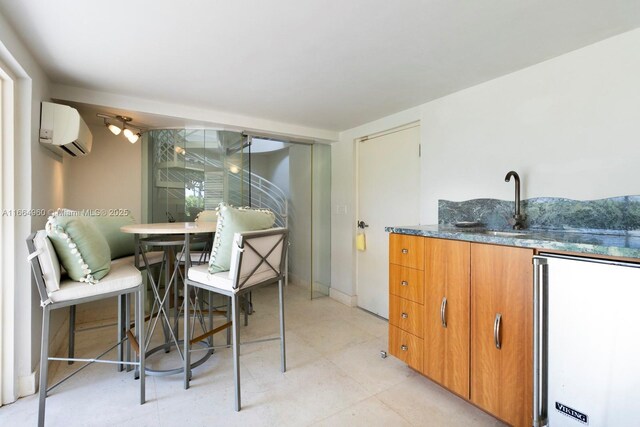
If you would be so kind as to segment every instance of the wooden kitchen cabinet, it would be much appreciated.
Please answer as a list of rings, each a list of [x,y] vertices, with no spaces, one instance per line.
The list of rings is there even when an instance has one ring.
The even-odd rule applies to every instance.
[[[531,426],[532,408],[532,260],[533,250],[529,249],[471,243],[471,352],[470,399],[473,403],[514,426]]]
[[[431,238],[425,238],[425,283],[424,310],[425,314],[424,327],[424,374],[460,396],[469,399],[469,376],[470,296],[470,243],[466,242]]]
[[[389,273],[389,353],[403,361],[413,368],[421,372],[423,368],[423,330],[424,308],[423,304],[424,294],[424,238],[420,236],[390,234],[389,247],[390,258]]]
[[[497,417],[517,427],[531,425],[532,409],[532,265],[533,249],[529,249],[408,235],[390,234],[389,295],[389,353],[443,386]]]

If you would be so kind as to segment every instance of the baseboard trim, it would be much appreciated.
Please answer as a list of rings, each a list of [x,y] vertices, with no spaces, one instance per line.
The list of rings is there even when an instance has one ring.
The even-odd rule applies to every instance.
[[[306,289],[310,289],[309,281],[304,280],[297,276],[293,274],[289,273],[288,276],[288,280],[291,285],[302,287]],[[329,295],[330,291],[330,286],[316,282],[313,285],[314,293],[316,292],[325,295]]]
[[[353,295],[348,295],[340,291],[330,287],[329,293],[329,297],[341,303],[350,307],[357,307],[357,296]]]
[[[23,397],[35,394],[36,392],[36,386],[38,375],[38,371],[36,370],[28,375],[19,377],[18,380],[18,397]]]

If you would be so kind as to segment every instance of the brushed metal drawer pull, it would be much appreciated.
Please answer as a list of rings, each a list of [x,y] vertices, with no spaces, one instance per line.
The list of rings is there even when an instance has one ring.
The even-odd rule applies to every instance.
[[[401,285],[404,286],[408,286],[408,282],[403,280],[402,282],[401,280]]]
[[[404,248],[401,250],[402,254],[408,254],[409,250],[408,252],[408,249]]]
[[[501,323],[501,314],[497,312],[494,322],[494,342],[497,349],[501,349],[500,331]]]
[[[401,314],[401,318],[406,319],[408,318],[408,314],[404,312],[402,313]]]
[[[406,345],[401,345],[401,349],[402,351],[406,351],[408,350],[408,346]]]
[[[446,297],[443,297],[441,305],[441,323],[443,328],[447,328],[446,315],[447,300]]]

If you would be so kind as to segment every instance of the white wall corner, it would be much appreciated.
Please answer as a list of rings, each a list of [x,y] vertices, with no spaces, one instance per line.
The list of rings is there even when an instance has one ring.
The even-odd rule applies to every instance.
[[[64,319],[58,327],[49,338],[49,356],[67,357],[69,321],[70,321],[69,314],[69,310],[64,309],[58,311],[64,314]],[[49,362],[48,373],[48,378],[52,378],[56,376],[57,371],[62,365],[61,361],[53,363]],[[39,374],[39,364],[36,368],[37,373]],[[31,394],[35,393],[35,388],[34,390]]]
[[[330,298],[331,298],[347,306],[352,307],[357,307],[357,295],[348,295],[334,288],[330,288],[329,293]]]
[[[38,376],[39,372],[36,370],[25,376],[20,376],[18,379],[18,397],[23,397],[35,394],[36,392],[36,385],[38,381]]]

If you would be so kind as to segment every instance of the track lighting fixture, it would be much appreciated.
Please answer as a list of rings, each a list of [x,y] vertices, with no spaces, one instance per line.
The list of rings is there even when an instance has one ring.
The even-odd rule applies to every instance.
[[[113,116],[105,114],[99,113],[96,115],[103,119],[105,126],[115,135],[122,133],[125,138],[131,143],[133,144],[139,140],[142,135],[143,129],[137,126],[132,126],[130,122],[133,120],[130,117],[118,115]],[[110,120],[115,120],[122,123],[119,125],[110,122]],[[133,131],[137,129],[137,133]]]

